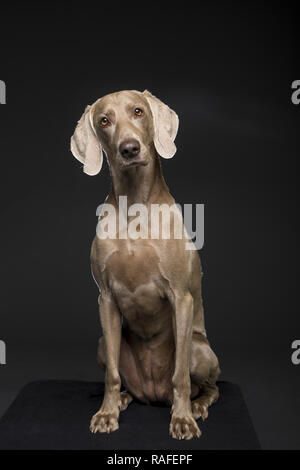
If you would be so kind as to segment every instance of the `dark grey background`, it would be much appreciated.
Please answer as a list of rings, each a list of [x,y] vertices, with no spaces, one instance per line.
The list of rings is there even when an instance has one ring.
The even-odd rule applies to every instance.
[[[208,336],[220,359],[223,379],[233,381],[241,386],[263,448],[299,448],[300,392],[300,368],[291,364],[291,342],[300,338],[298,303],[298,171],[300,108],[291,104],[291,82],[300,78],[299,53],[296,48],[296,12],[288,3],[201,2],[196,12],[192,1],[177,9],[174,4],[162,12],[162,3],[117,5],[99,1],[98,6],[65,4],[39,5],[32,2],[26,5],[14,3],[1,7],[1,60],[0,79],[7,83],[7,104],[0,107],[1,201],[1,297],[0,338],[7,342],[7,365],[0,367],[0,414],[4,412],[22,386],[32,380],[55,378],[95,380],[101,377],[95,358],[97,342],[100,331],[97,307],[97,289],[90,275],[89,251],[96,224],[95,210],[108,193],[109,177],[107,168],[97,177],[87,177],[69,151],[69,139],[85,107],[102,95],[121,89],[148,89],[176,110],[180,118],[180,129],[176,142],[178,150],[173,160],[163,162],[165,178],[178,203],[205,203],[205,245],[201,252],[204,274],[204,298]]]

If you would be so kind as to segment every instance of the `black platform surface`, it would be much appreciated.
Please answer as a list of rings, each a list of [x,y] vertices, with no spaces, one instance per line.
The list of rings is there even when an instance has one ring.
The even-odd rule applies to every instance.
[[[103,396],[104,387],[102,383],[71,381],[44,381],[31,383],[24,387],[0,421],[0,449],[54,449],[135,450],[148,449],[153,450],[250,449],[259,449],[260,445],[251,421],[244,399],[238,386],[228,382],[219,382],[220,394],[219,401],[209,409],[209,416],[205,422],[198,421],[202,434],[201,438],[185,441],[172,439],[169,435],[170,407],[147,405],[135,402],[131,403],[127,409],[120,414],[119,429],[111,434],[92,434],[89,430],[90,417],[99,409]]]

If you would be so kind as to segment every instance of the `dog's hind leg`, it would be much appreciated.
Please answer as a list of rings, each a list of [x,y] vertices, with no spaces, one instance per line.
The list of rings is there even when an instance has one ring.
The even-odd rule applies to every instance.
[[[124,411],[133,400],[133,398],[128,391],[122,391],[121,394],[121,401],[120,410],[123,411]]]
[[[219,395],[218,386],[214,385],[207,384],[202,386],[201,391],[201,395],[197,398],[191,402],[193,416],[196,420],[200,418],[204,420],[208,417],[208,407],[218,400]]]
[[[220,370],[217,357],[211,349],[205,336],[200,333],[194,333],[192,339],[191,350],[190,373],[192,382],[199,386],[200,396],[192,401],[192,412],[195,419],[199,419],[201,417],[203,420],[207,418],[208,414],[208,407],[218,400],[219,392],[216,383],[220,373]]]

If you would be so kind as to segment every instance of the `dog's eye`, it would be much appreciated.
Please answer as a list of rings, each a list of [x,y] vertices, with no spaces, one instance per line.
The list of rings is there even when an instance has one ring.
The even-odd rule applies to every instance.
[[[102,119],[101,117],[100,124],[103,128],[104,127],[108,125],[109,124],[109,120],[105,117],[103,117]]]
[[[143,110],[139,108],[135,108],[135,112],[134,110],[136,116],[142,116],[143,112]]]

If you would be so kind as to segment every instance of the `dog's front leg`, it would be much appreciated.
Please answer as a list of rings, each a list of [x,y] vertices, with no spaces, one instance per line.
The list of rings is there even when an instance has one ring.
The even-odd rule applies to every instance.
[[[174,374],[172,378],[173,388],[173,395],[172,416],[170,426],[170,433],[173,438],[180,439],[190,439],[193,437],[200,437],[200,431],[196,422],[193,417],[191,409],[191,402],[190,398],[191,392],[190,365],[190,355],[192,335],[193,317],[193,298],[189,292],[184,294],[176,294],[172,301],[174,313],[173,314],[173,325],[176,349],[175,356],[175,367]]]
[[[121,335],[121,315],[112,296],[108,293],[104,293],[99,298],[100,316],[102,325],[105,343],[106,368],[105,385],[105,393],[102,405],[100,409],[92,418],[90,428],[93,433],[98,432],[105,432],[109,433],[118,429],[119,408],[121,404],[120,393],[121,381],[119,373],[119,362]]]

